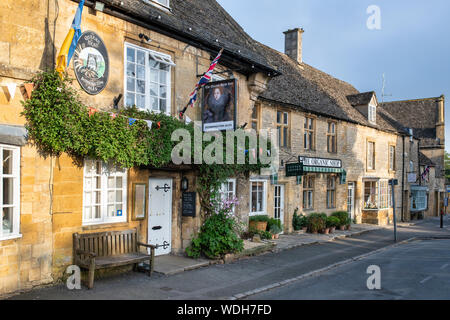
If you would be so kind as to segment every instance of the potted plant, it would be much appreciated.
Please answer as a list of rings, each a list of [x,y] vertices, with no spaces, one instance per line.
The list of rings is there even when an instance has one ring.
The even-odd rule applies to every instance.
[[[331,228],[330,229],[330,233],[334,233],[335,229],[339,226],[339,219],[337,217],[331,216],[329,217],[327,217],[327,222],[326,220],[327,227]]]
[[[249,222],[249,228],[251,229],[255,229],[259,231],[265,232],[267,228],[267,225],[269,221],[269,217],[266,215],[256,215],[258,216],[254,216],[250,217]]]
[[[308,218],[306,216],[302,216],[301,219],[301,230],[304,232],[306,232],[308,227]]]
[[[270,232],[272,235],[273,236],[272,239],[277,239],[279,238],[279,234],[282,232],[282,228],[276,224],[273,224],[270,229]]]
[[[325,228],[325,220],[324,220],[322,215],[317,213],[312,213],[308,218],[308,230],[310,233],[317,234],[317,233]]]
[[[337,211],[339,212],[335,212],[330,216],[333,216],[339,219],[339,229],[342,231],[344,231],[347,225],[347,222],[349,217],[347,212],[343,211]]]
[[[351,230],[351,226],[352,222],[351,218],[348,218],[347,221],[346,226],[346,230]]]

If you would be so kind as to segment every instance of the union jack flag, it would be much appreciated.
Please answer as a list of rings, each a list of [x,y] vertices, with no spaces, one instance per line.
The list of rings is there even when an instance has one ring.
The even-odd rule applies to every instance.
[[[221,49],[219,53],[215,59],[213,61],[210,66],[208,70],[202,77],[196,85],[195,88],[192,93],[191,93],[189,98],[190,98],[189,102],[185,108],[180,112],[180,118],[182,118],[188,106],[189,106],[193,107],[198,97],[198,93],[199,89],[209,82],[210,82],[211,79],[215,68],[218,63],[219,59],[220,59],[224,49]]]

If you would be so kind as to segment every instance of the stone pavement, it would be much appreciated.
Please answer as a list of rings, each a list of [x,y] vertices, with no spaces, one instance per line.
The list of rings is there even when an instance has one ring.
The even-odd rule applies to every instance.
[[[359,235],[371,231],[383,228],[377,226],[362,224],[352,226],[351,230],[341,231],[337,230],[332,234],[327,235],[321,234],[296,234],[280,235],[279,239],[275,240],[270,240],[259,243],[244,240],[244,251],[238,254],[225,256],[224,261],[220,260],[192,259],[187,257],[170,255],[157,257],[155,259],[155,266],[154,271],[165,275],[173,275],[187,271],[205,267],[213,264],[230,263],[237,259],[245,257],[257,255],[266,252],[278,252],[289,249],[295,248],[301,246],[328,242],[348,237]]]
[[[326,234],[311,234],[307,233],[301,234],[296,234],[280,235],[279,240],[272,240],[276,245],[273,251],[278,252],[284,250],[295,248],[300,246],[328,242],[344,238],[358,235],[375,230],[383,229],[383,227],[373,225],[363,224],[359,224],[357,225],[352,225],[350,230],[343,231],[337,230],[332,234],[324,235]]]

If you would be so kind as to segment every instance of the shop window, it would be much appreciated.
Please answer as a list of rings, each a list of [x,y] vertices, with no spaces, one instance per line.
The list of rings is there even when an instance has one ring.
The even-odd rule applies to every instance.
[[[6,145],[0,145],[0,157],[2,160],[2,166],[0,166],[0,174],[2,182],[0,185],[1,190],[0,195],[1,216],[0,235],[0,240],[10,239],[20,237],[20,148]]]
[[[367,169],[370,170],[375,170],[375,143],[371,141],[368,141],[367,144]]]
[[[127,192],[127,171],[114,165],[110,165],[98,160],[85,160],[84,170],[83,221],[83,225],[88,225],[109,223],[126,222],[127,220],[126,208]]]
[[[310,210],[314,208],[314,177],[312,176],[305,176],[303,180],[303,209],[308,210]]]
[[[336,208],[336,177],[334,176],[329,176],[327,179],[327,207],[328,209],[332,209]]]
[[[428,205],[428,199],[427,190],[425,189],[418,189],[416,190],[412,189],[411,192],[411,211],[414,212],[420,211],[424,211],[427,209]]]
[[[250,182],[250,194],[251,192],[250,201],[250,215],[253,215],[266,214],[266,190],[267,186],[266,185],[266,181],[260,180],[255,180]]]
[[[307,150],[313,151],[315,148],[315,140],[314,136],[315,124],[314,118],[306,117],[304,123],[304,149]]]
[[[153,112],[171,114],[171,67],[175,66],[170,56],[129,44],[125,44],[126,57],[125,64],[126,69],[125,92],[125,106],[135,106],[142,110],[152,111]]]
[[[328,122],[327,141],[327,151],[330,153],[337,153],[337,145],[336,126],[337,126],[336,122]]]
[[[389,169],[390,171],[394,171],[396,170],[395,163],[396,159],[395,154],[395,146],[391,146],[393,145],[389,146]]]
[[[289,135],[290,130],[289,127],[289,112],[277,111],[277,127],[279,146],[280,147],[288,148],[290,146]]]
[[[383,180],[379,181],[364,181],[364,210],[377,210],[390,208],[392,206],[391,195],[391,191],[388,180]]]

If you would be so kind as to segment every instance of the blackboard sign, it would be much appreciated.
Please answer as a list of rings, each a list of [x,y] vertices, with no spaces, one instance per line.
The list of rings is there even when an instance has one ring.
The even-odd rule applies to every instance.
[[[196,193],[194,192],[184,192],[182,195],[182,216],[189,217],[195,217],[196,215]]]

